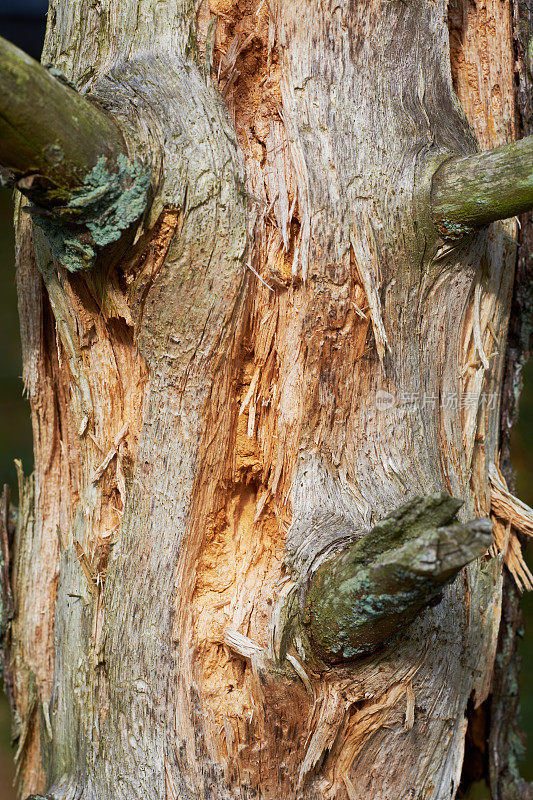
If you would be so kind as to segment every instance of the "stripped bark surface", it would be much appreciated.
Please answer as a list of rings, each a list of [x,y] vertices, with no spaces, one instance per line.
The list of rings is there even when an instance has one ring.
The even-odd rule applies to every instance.
[[[90,92],[118,123],[130,152],[152,166],[152,207],[127,246],[82,275],[67,272],[22,208],[18,214],[18,272],[25,380],[32,406],[36,459],[15,549],[12,657],[19,728],[19,792],[45,792],[55,800],[86,798],[328,800],[453,800],[460,782],[469,698],[477,707],[488,697],[500,623],[503,558],[496,551],[469,566],[394,642],[367,659],[326,668],[308,660],[297,638],[284,639],[286,610],[318,565],[413,497],[445,491],[464,500],[463,522],[490,513],[488,468],[498,460],[499,402],[516,248],[514,222],[500,223],[452,242],[443,242],[433,224],[429,200],[432,175],[442,161],[504,142],[513,135],[514,95],[510,25],[489,26],[510,17],[509,2],[450,6],[451,44],[444,0],[340,2],[205,0],[196,7],[190,2],[51,0],[44,56],[83,92]]]

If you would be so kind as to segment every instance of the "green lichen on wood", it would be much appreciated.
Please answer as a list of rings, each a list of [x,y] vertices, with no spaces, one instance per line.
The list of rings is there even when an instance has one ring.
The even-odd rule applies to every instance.
[[[109,169],[103,156],[86,177],[81,187],[73,192],[65,205],[57,206],[50,210],[34,207],[30,209],[35,221],[43,230],[50,242],[54,254],[64,267],[73,272],[89,269],[94,263],[98,249],[118,241],[124,231],[139,219],[145,210],[150,179],[150,172],[139,161],[131,162],[124,155],[119,155],[115,169]]]
[[[462,567],[486,551],[491,543],[491,522],[483,519],[461,524],[454,520],[461,502],[444,493],[416,499],[395,511],[349,548],[324,563],[313,576],[307,590],[301,621],[312,652],[323,661],[333,663],[343,662],[371,653],[390,640],[408,624],[424,609],[440,601],[443,587],[451,581]]]

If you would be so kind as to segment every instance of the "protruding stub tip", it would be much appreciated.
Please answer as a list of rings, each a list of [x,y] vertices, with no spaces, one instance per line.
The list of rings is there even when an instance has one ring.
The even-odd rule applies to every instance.
[[[487,519],[476,519],[464,524],[454,523],[434,529],[429,528],[426,533],[415,539],[405,548],[405,552],[411,551],[408,559],[402,559],[399,550],[395,557],[397,561],[402,561],[405,567],[411,569],[413,573],[431,579],[437,585],[447,583],[465,566],[488,551],[493,541],[492,534],[492,523]]]

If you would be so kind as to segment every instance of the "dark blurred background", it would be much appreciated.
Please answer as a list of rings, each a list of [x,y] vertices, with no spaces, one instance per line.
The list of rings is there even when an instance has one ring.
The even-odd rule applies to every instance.
[[[16,489],[16,476],[13,463],[13,458],[21,458],[27,475],[31,471],[33,462],[31,429],[28,404],[22,395],[20,340],[14,274],[14,252],[12,191],[5,189],[0,189],[0,273],[3,285],[0,295],[0,487],[6,482]],[[0,0],[0,35],[23,49],[36,59],[40,58],[45,29],[48,0]],[[12,787],[14,775],[10,720],[7,701],[0,685],[0,800],[14,800],[15,795]]]
[[[33,462],[31,429],[28,404],[22,395],[20,340],[14,274],[14,252],[12,191],[5,189],[0,189],[0,273],[3,285],[0,295],[0,487],[6,482],[16,489],[16,476],[13,463],[13,458],[21,458],[27,475],[31,471]],[[48,0],[0,0],[0,35],[23,49],[36,59],[40,58],[45,29]],[[14,800],[15,795],[12,787],[14,775],[13,752],[11,745],[11,729],[7,700],[0,684],[0,800]]]
[[[0,485],[7,483],[16,488],[16,477],[13,458],[21,458],[26,475],[31,472],[33,463],[31,430],[28,404],[22,394],[20,342],[14,274],[14,256],[12,192],[3,188],[0,192],[0,268],[2,280],[2,291],[0,295]],[[47,0],[0,0],[0,35],[17,45],[39,60],[43,42],[48,4]],[[518,473],[517,496],[533,507],[533,361],[526,370],[519,420],[513,436],[513,464]],[[526,632],[520,646],[523,661],[521,679],[523,727],[528,735],[528,747],[526,757],[521,766],[523,778],[533,781],[533,592],[523,598]],[[0,800],[15,800],[12,785],[14,773],[10,735],[9,712],[4,694],[0,690]],[[485,786],[477,784],[469,794],[469,800],[481,800],[488,797]],[[533,560],[533,548],[528,558],[531,568]]]

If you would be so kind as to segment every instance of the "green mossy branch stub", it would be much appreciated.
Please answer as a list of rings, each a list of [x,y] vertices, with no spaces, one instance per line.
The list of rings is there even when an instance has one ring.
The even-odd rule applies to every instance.
[[[47,69],[0,36],[0,177],[15,184],[33,204],[30,211],[49,239],[55,256],[70,271],[86,270],[93,265],[97,250],[116,241],[144,213],[151,173],[140,162],[128,160],[124,139],[115,122],[99,107],[82,95],[54,68]]]
[[[100,108],[65,82],[56,78],[57,71],[47,69],[11,43],[0,37],[0,163],[4,169],[4,179],[9,176],[28,198],[46,208],[64,200],[74,190],[80,187],[84,178],[102,155],[113,164],[120,153],[126,154],[126,146],[120,130],[112,119]]]
[[[99,159],[96,165],[86,177],[81,187],[73,192],[66,204],[47,210],[34,206],[29,209],[35,221],[43,230],[51,244],[53,252],[62,265],[72,272],[89,269],[94,263],[98,249],[117,241],[125,230],[138,220],[145,210],[151,174],[139,161],[131,162],[123,155],[119,155],[115,170],[109,170],[103,157]]]
[[[441,236],[446,239],[458,239],[491,222],[512,217],[533,208],[533,135],[523,139],[482,153],[450,159],[441,164],[433,176],[431,191],[431,208],[434,222]]]
[[[338,663],[371,653],[390,640],[423,610],[441,599],[443,587],[452,580],[462,567],[487,551],[492,541],[490,520],[480,519],[461,525],[454,518],[462,503],[443,493],[415,499],[392,513],[354,544],[322,565],[313,576],[306,593],[301,622],[313,654],[325,662]]]

